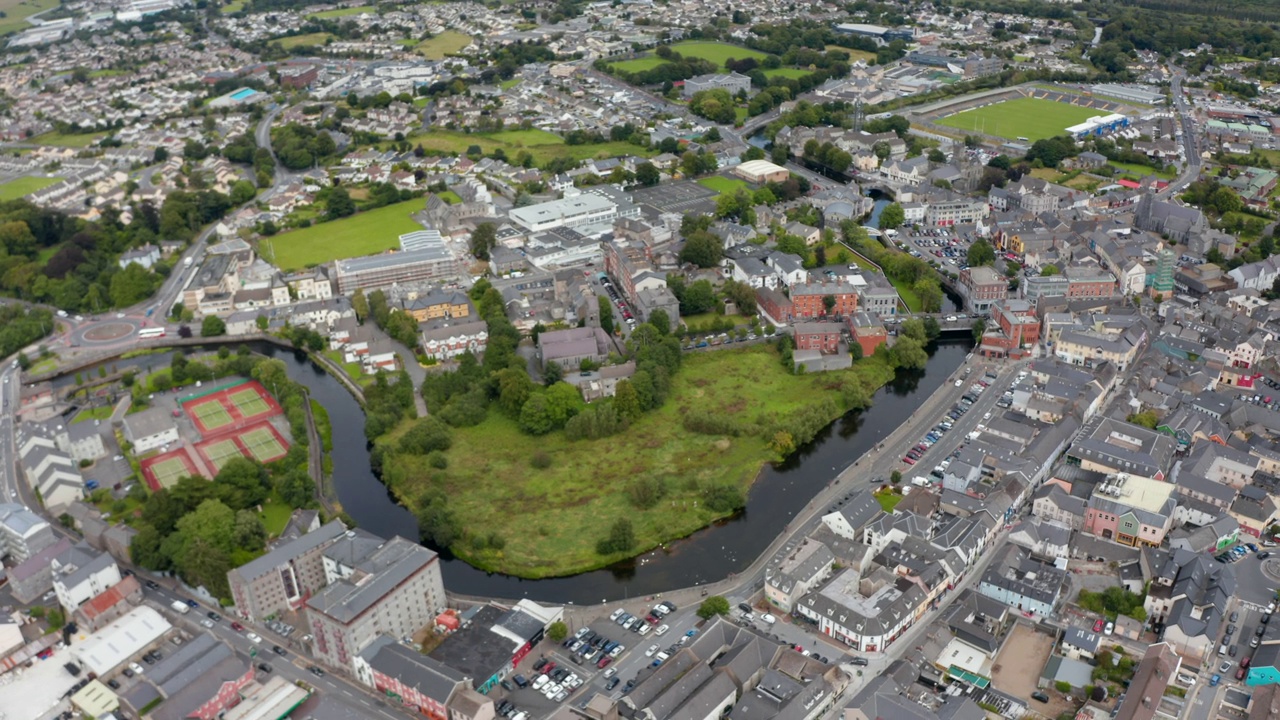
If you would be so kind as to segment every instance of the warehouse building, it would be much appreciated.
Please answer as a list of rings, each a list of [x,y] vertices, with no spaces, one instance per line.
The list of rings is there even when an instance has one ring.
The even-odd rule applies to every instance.
[[[783,167],[765,160],[752,160],[740,164],[733,168],[732,173],[749,182],[760,184],[771,182],[783,182],[789,178],[790,172]]]
[[[172,627],[155,609],[141,605],[110,624],[81,643],[71,647],[71,654],[83,668],[101,677],[106,675],[133,656],[163,637]]]

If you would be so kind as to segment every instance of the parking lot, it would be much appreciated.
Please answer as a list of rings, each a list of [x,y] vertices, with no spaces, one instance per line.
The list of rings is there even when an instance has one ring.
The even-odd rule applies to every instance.
[[[715,210],[715,199],[719,193],[692,181],[678,181],[653,187],[636,189],[632,193],[633,202],[640,207],[645,219],[656,220],[666,213],[695,214],[712,214]]]
[[[937,444],[954,428],[956,423],[978,403],[980,397],[989,389],[995,394],[1008,389],[991,387],[999,378],[994,372],[988,371],[985,375],[974,378],[958,378],[954,381],[956,387],[963,387],[968,383],[966,390],[940,421],[919,438],[914,446],[908,449],[900,460],[909,467],[914,467],[923,461],[930,448]],[[927,472],[930,476],[940,483],[951,460],[959,454],[959,446],[955,451]],[[996,404],[1008,408],[1008,399],[1012,397],[1006,393]],[[983,421],[990,420],[996,410],[984,412]],[[926,470],[927,466],[923,464],[919,467],[920,472]]]

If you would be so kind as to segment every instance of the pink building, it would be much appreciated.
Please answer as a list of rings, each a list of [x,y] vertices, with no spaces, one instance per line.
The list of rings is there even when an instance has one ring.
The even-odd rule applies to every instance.
[[[1158,480],[1120,473],[1111,476],[1095,489],[1086,506],[1082,531],[1107,540],[1134,547],[1149,546],[1160,546],[1172,526],[1174,510],[1177,504],[1173,494],[1176,486]]]

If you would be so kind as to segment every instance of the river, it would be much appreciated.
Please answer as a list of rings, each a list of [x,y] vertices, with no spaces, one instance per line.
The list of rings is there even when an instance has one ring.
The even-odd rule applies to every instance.
[[[925,371],[900,371],[895,379],[875,394],[871,409],[851,412],[834,422],[782,463],[766,466],[749,492],[745,511],[669,546],[608,568],[567,578],[528,580],[487,573],[442,553],[445,586],[452,592],[472,595],[531,599],[582,604],[645,595],[718,580],[747,568],[819,490],[837,474],[905,421],[963,361],[972,344],[964,340],[931,345],[931,357]],[[416,540],[418,523],[412,513],[398,505],[369,467],[369,450],[363,436],[363,412],[348,391],[304,355],[264,343],[252,343],[253,350],[283,361],[290,378],[309,387],[311,396],[327,408],[333,428],[334,484],[341,504],[358,525],[382,535],[398,534]],[[119,369],[167,367],[170,354],[157,354],[103,363]],[[59,386],[75,382],[69,374],[53,381]]]

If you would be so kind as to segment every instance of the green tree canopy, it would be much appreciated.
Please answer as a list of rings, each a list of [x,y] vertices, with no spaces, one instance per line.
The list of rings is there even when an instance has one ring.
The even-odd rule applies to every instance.
[[[718,615],[727,616],[731,610],[727,599],[718,595],[713,595],[703,600],[696,614],[704,620],[708,620]]]

